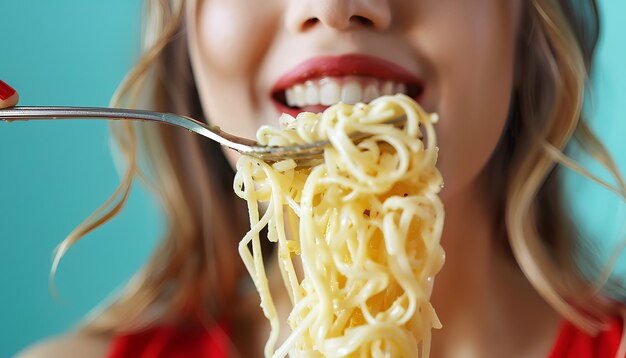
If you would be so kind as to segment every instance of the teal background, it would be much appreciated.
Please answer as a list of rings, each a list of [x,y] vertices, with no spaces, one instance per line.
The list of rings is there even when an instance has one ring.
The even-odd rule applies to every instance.
[[[592,77],[592,92],[586,102],[585,110],[595,131],[613,156],[623,175],[626,176],[626,115],[624,108],[626,101],[626,20],[626,0],[599,0],[602,25],[602,35],[597,49]],[[572,172],[568,172],[565,181],[565,189],[569,195],[568,200],[571,210],[584,238],[583,255],[588,257],[590,250],[595,253],[598,260],[594,262],[581,264],[584,270],[593,277],[597,277],[598,271],[604,269],[605,264],[626,241],[626,203],[607,190],[603,189],[581,176]],[[601,179],[614,184],[615,182],[607,172],[589,158],[582,156],[574,145],[570,153]],[[620,254],[614,270],[613,278],[626,285],[626,254]],[[626,297],[619,297],[622,301],[626,302]]]
[[[112,193],[118,182],[118,177],[109,153],[107,126],[104,122],[63,121],[53,123],[35,122],[0,124],[0,357],[10,356],[32,342],[69,330],[86,313],[135,272],[147,258],[163,229],[162,220],[154,202],[140,186],[135,187],[127,207],[119,217],[77,244],[63,259],[55,281],[61,300],[53,299],[47,286],[53,248],[57,243]],[[0,5],[0,21],[3,33],[0,43],[0,77],[20,91],[22,105],[86,105],[105,106],[116,87],[138,56],[141,1],[117,0],[99,1],[1,0]],[[626,101],[626,2],[619,0],[602,0],[603,32],[594,73],[594,104],[587,109],[594,117],[594,126],[618,161],[622,171],[626,173],[626,116],[623,108]],[[573,211],[602,258],[610,254],[615,244],[624,239],[625,206],[619,199],[576,175],[569,175],[566,182]],[[626,277],[626,261],[618,267],[620,276]],[[591,166],[599,175],[604,173]]]
[[[127,207],[120,216],[76,245],[61,262],[56,281],[59,299],[55,300],[49,291],[48,277],[53,249],[72,229],[110,196],[119,180],[109,152],[109,140],[106,122],[64,121],[60,122],[28,122],[0,123],[0,357],[8,357],[35,341],[67,331],[87,312],[136,271],[149,255],[162,227],[158,211],[148,195],[138,186],[134,188]],[[143,1],[121,0],[94,1],[74,0],[0,0],[0,78],[20,91],[22,105],[85,105],[106,106],[117,85],[139,55],[140,12]]]

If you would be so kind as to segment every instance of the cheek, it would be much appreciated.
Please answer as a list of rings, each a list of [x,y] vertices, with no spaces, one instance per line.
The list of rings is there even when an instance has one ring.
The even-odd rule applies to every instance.
[[[250,41],[251,29],[247,28],[247,24],[251,24],[250,13],[246,8],[242,6],[241,1],[230,1],[218,0],[216,1],[203,1],[198,10],[198,24],[199,40],[204,48],[205,59],[212,71],[227,76],[240,76],[241,72],[249,69],[251,62],[251,56],[254,50],[251,46],[254,42]]]
[[[274,10],[268,6],[263,6],[263,2],[236,0],[207,0],[200,3],[197,12],[197,28],[189,31],[196,31],[199,52],[193,63],[194,72],[200,92],[201,100],[205,113],[211,122],[220,126],[227,131],[240,135],[253,137],[257,127],[254,114],[258,112],[259,94],[255,92],[255,83],[264,55],[271,42],[274,23],[271,14]]]
[[[503,132],[508,115],[514,75],[514,58],[517,26],[511,17],[502,15],[510,10],[494,7],[482,9],[482,15],[474,14],[477,20],[463,20],[472,17],[471,12],[456,20],[445,21],[446,24],[457,24],[458,30],[449,27],[441,32],[447,35],[434,42],[432,49],[434,64],[437,69],[436,103],[433,107],[440,115],[441,120],[437,126],[439,136],[440,156],[439,166],[445,180],[444,198],[456,195],[473,183],[485,166],[492,154]]]
[[[481,71],[475,69],[474,74],[459,76],[449,88],[444,88],[440,109],[441,122],[438,128],[440,132],[441,160],[440,165],[449,194],[453,194],[469,185],[478,175],[491,156],[504,130],[509,109],[513,73],[512,68],[502,68],[499,72],[493,67],[485,67],[490,73],[486,77],[475,75]]]

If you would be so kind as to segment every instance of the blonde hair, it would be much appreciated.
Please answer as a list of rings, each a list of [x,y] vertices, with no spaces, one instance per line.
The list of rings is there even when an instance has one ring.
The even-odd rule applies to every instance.
[[[111,132],[124,166],[125,173],[118,188],[109,200],[70,234],[58,248],[54,268],[62,255],[76,241],[117,214],[123,206],[135,177],[140,178],[161,202],[167,221],[167,231],[165,237],[143,269],[135,275],[119,297],[101,313],[90,316],[85,325],[86,330],[105,332],[129,331],[164,321],[179,323],[183,321],[213,320],[230,306],[235,295],[237,278],[243,274],[244,268],[240,263],[235,239],[244,235],[247,222],[245,207],[231,191],[234,174],[219,145],[177,128],[146,123],[122,123],[111,123]],[[159,34],[144,39],[147,44],[143,58],[131,71],[112,100],[112,106],[136,106],[141,103],[159,111],[177,113],[200,119],[204,117],[189,65],[186,40],[182,33],[183,2],[161,1],[146,1],[146,34]],[[151,88],[147,104],[141,90]]]
[[[509,153],[508,163],[493,163],[507,179],[505,217],[510,247],[520,267],[530,282],[546,301],[565,317],[582,329],[591,333],[602,329],[607,316],[617,314],[616,305],[597,293],[607,277],[592,281],[585,281],[574,260],[574,235],[562,209],[555,165],[561,164],[582,174],[613,191],[622,198],[626,198],[626,187],[617,167],[604,147],[581,118],[584,92],[592,54],[597,38],[597,28],[589,41],[584,23],[579,25],[578,34],[570,23],[576,15],[572,6],[569,14],[563,11],[565,2],[532,0],[532,9],[535,16],[527,16],[523,43],[533,44],[520,53],[523,78],[516,91],[519,106],[516,145]],[[596,178],[575,162],[562,153],[574,134],[585,150],[613,174],[619,184],[614,187]],[[596,22],[585,26],[597,26],[597,9],[592,1],[590,12],[596,16]]]
[[[503,233],[521,269],[540,294],[561,314],[583,329],[593,333],[602,327],[602,323],[619,305],[599,295],[599,287],[606,279],[584,280],[573,261],[574,235],[563,212],[555,164],[562,164],[608,187],[622,197],[626,197],[626,186],[610,156],[581,118],[582,101],[598,30],[596,1],[589,1],[593,21],[587,23],[567,0],[533,0],[528,2],[518,45],[518,78],[507,128],[498,147],[485,170],[495,202],[502,210]],[[244,272],[237,256],[235,243],[246,228],[244,208],[236,202],[231,190],[232,172],[219,146],[177,129],[146,124],[134,125],[124,123],[112,126],[112,133],[126,163],[126,173],[113,196],[63,241],[55,258],[54,270],[61,257],[73,243],[117,214],[126,200],[134,177],[139,176],[160,199],[168,221],[168,231],[164,240],[148,263],[134,278],[119,298],[85,325],[86,330],[109,333],[136,329],[167,320],[216,318],[236,296],[235,283]],[[204,118],[191,72],[184,33],[183,1],[147,1],[146,33],[152,34],[144,57],[128,75],[113,103],[131,105],[139,99],[142,89],[151,88],[149,95],[153,109]],[[573,136],[580,142],[582,148],[610,171],[618,183],[616,188],[597,179],[562,153]]]

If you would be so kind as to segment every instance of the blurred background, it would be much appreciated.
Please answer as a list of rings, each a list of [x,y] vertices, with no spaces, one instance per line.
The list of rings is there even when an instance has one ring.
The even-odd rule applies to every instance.
[[[84,315],[130,277],[148,257],[162,229],[158,211],[148,194],[137,184],[122,215],[77,244],[62,261],[55,280],[60,299],[54,299],[47,285],[53,249],[70,231],[111,195],[120,179],[110,156],[107,123],[98,121],[63,121],[53,122],[0,123],[0,341],[0,357],[10,357],[29,343],[69,330]],[[3,30],[2,46],[0,50],[0,78],[20,91],[20,102],[24,105],[63,105],[106,106],[117,86],[139,55],[142,0],[83,1],[79,0],[48,1],[34,0],[6,1],[0,2],[0,20]]]
[[[109,152],[109,140],[106,123],[89,121],[50,122],[0,123],[0,347],[0,357],[10,356],[32,342],[69,330],[88,312],[124,283],[145,261],[163,230],[161,216],[155,204],[144,189],[136,185],[123,214],[75,245],[62,261],[55,282],[60,298],[54,299],[47,284],[53,249],[72,229],[108,198],[115,188],[119,179]],[[116,87],[139,55],[141,0],[82,1],[76,0],[53,1],[21,0],[0,2],[0,17],[4,34],[0,51],[0,78],[20,91],[22,105],[67,105],[106,106]],[[619,0],[600,0],[603,28],[593,79],[593,104],[585,109],[593,119],[593,126],[617,160],[622,172],[626,174],[626,115],[622,107],[626,101],[626,24],[623,20],[626,9],[626,2]],[[567,174],[568,203],[590,245],[597,247],[598,260],[605,260],[620,241],[625,239],[626,207],[615,196],[575,174]],[[616,275],[626,278],[626,254],[618,265]],[[606,178],[606,174],[581,157],[594,173]]]

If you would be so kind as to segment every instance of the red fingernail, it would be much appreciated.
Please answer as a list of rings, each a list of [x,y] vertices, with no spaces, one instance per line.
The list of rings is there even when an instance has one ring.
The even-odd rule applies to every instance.
[[[16,90],[1,80],[0,81],[0,100],[5,100],[12,96],[14,93],[15,95]]]

